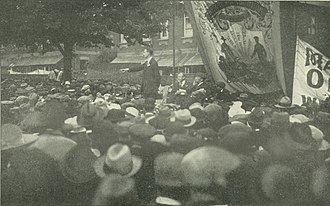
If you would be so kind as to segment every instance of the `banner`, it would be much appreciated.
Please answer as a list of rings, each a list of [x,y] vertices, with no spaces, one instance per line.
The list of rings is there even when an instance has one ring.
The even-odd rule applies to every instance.
[[[314,101],[325,100],[326,97],[330,95],[330,63],[329,58],[326,57],[320,52],[312,46],[297,37],[296,50],[295,67],[293,85],[293,96],[292,100],[293,104],[301,105],[304,101]]]
[[[186,7],[189,12],[194,31],[194,35],[198,43],[200,53],[206,68],[216,82],[221,81],[225,82],[227,87],[230,91],[250,92],[256,94],[268,93],[280,90],[278,79],[284,79],[283,77],[277,78],[277,69],[275,65],[274,50],[274,46],[272,36],[273,2],[265,3],[248,2],[250,3],[234,2],[194,1],[185,2]]]

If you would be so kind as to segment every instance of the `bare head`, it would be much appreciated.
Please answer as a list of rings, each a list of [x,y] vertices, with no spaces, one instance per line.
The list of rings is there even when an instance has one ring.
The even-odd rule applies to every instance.
[[[151,56],[153,56],[153,50],[150,48],[145,48],[142,53],[144,58],[146,58],[146,59],[150,57]]]

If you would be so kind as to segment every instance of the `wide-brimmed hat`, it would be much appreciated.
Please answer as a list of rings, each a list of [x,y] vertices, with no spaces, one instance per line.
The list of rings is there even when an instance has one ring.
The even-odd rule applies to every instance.
[[[102,177],[106,176],[107,172],[106,173],[105,168],[107,168],[108,169],[110,173],[115,173],[130,177],[134,175],[139,171],[142,166],[142,159],[136,156],[132,155],[130,150],[128,146],[122,144],[116,143],[109,148],[106,154],[107,155],[102,156],[95,161],[94,167],[95,171],[98,176]]]
[[[175,117],[170,120],[173,121],[178,121],[183,123],[184,125],[184,127],[189,127],[193,126],[196,122],[196,117],[192,116],[189,110],[188,109],[185,109],[181,110],[175,111]]]
[[[275,107],[280,108],[286,109],[288,108],[292,108],[295,106],[293,105],[292,104],[291,99],[287,96],[283,96],[280,100],[278,104],[275,104]]]
[[[11,124],[3,124],[1,128],[2,143],[1,150],[6,150],[23,146],[34,142],[40,137],[36,134],[23,134],[21,130],[18,126]]]
[[[178,187],[183,186],[183,173],[181,169],[181,162],[184,156],[183,154],[172,152],[166,152],[168,153],[163,153],[159,155],[158,155],[154,161],[155,181],[157,185],[171,187]]]
[[[191,151],[185,155],[181,163],[184,175],[185,183],[192,186],[204,187],[208,187],[213,184],[224,186],[226,186],[226,175],[230,172],[239,167],[241,163],[240,159],[235,155],[227,151],[217,147],[209,146],[203,146],[205,147],[200,147]]]
[[[93,167],[94,162],[97,160],[97,157],[88,146],[78,145],[74,146],[71,150],[67,152],[64,158],[60,163],[61,168],[63,176],[70,181],[76,183],[84,183],[89,181],[95,178],[97,178],[97,176]]]

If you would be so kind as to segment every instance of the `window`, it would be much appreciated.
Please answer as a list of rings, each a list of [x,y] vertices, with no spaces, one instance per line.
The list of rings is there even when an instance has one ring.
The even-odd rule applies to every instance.
[[[80,70],[87,70],[88,62],[88,60],[80,60]]]
[[[185,67],[185,69],[184,73],[187,74],[191,73],[190,68],[189,67]]]
[[[185,11],[184,16],[184,37],[192,37],[193,35],[193,31],[190,19],[187,13]]]
[[[127,42],[125,39],[123,34],[120,34],[120,43],[122,44],[126,44]]]
[[[308,28],[308,34],[311,35],[315,35],[316,31],[316,22],[315,17],[311,17],[310,20],[310,26]]]
[[[142,41],[145,42],[150,42],[151,40],[151,38],[142,38]]]
[[[160,39],[168,39],[169,38],[168,23],[168,19],[164,24],[164,25],[166,28],[166,29],[160,32]]]

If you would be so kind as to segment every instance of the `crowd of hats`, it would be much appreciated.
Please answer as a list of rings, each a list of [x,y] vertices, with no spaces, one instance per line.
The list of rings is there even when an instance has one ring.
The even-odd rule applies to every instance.
[[[196,102],[186,106],[162,103],[150,98],[142,99],[138,91],[139,85],[116,85],[100,80],[90,80],[67,82],[63,84],[7,80],[3,85],[9,86],[2,91],[1,135],[2,139],[1,157],[2,203],[8,205],[169,205],[328,205],[330,188],[330,115],[329,98],[322,102],[309,101],[300,106],[292,105],[290,98],[286,96],[271,104],[256,103],[251,108],[248,94],[242,94],[232,102],[227,101],[228,108],[222,104],[213,103],[203,104]]]

